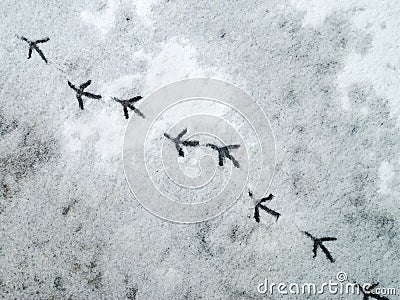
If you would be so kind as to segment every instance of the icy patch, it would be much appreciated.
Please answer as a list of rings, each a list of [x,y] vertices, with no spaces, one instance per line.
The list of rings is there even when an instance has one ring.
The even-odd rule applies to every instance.
[[[305,11],[306,13],[303,20],[303,26],[307,26],[307,25],[316,27],[322,25],[325,20],[327,16],[336,10],[341,9],[347,9],[354,4],[350,1],[336,1],[314,0],[291,0],[291,4],[299,10]]]
[[[84,117],[72,118],[67,119],[64,124],[62,132],[65,137],[65,141],[64,148],[67,153],[74,153],[78,151],[85,151],[86,147],[90,147],[88,142],[93,142],[95,151],[102,161],[112,161],[120,159],[122,152],[123,137],[125,128],[124,124],[125,119],[123,117],[121,112],[120,116],[116,113],[111,114],[108,108],[105,108],[96,114],[91,114]]]
[[[391,193],[391,188],[390,188],[394,175],[394,170],[392,164],[389,163],[385,161],[383,162],[382,162],[378,172],[379,176],[379,188],[378,192],[382,194],[386,194],[386,195]]]
[[[185,41],[178,41],[174,39],[165,43],[159,55],[152,60],[147,73],[145,81],[146,90],[151,91],[172,82],[193,77],[201,77],[205,75],[205,71],[197,64],[196,57],[196,52],[194,48]]]
[[[94,12],[87,10],[82,11],[81,14],[83,21],[89,25],[94,26],[101,34],[105,35],[110,32],[110,30],[114,28],[116,21],[117,16],[119,11],[126,10],[131,10],[133,5],[135,5],[135,12],[138,18],[142,24],[146,27],[154,28],[154,22],[152,16],[152,7],[160,1],[156,0],[139,0],[135,3],[130,2],[126,0],[108,0],[108,3],[98,10]],[[124,7],[121,10],[121,5]]]
[[[377,5],[377,3],[371,2],[368,8],[356,15],[353,20],[356,27],[362,29],[370,31],[374,37],[371,47],[366,54],[362,55],[358,54],[351,54],[346,61],[345,67],[339,78],[339,84],[344,101],[346,101],[348,87],[357,82],[372,82],[375,90],[378,95],[389,99],[389,106],[392,116],[399,118],[397,124],[400,125],[400,100],[400,87],[398,83],[400,76],[400,67],[398,54],[400,46],[400,42],[397,33],[400,23],[398,17],[400,10],[400,3],[397,1],[388,1],[383,5]],[[385,20],[383,27],[381,20]]]
[[[153,6],[159,2],[158,0],[138,0],[136,4],[136,13],[137,15],[140,19],[143,24],[147,26],[152,27],[154,26],[154,22],[152,18],[152,10]]]
[[[103,8],[98,11],[93,12],[86,10],[82,11],[81,14],[83,21],[89,25],[94,26],[101,34],[105,35],[114,27],[115,23],[115,15],[120,5],[120,1],[116,0],[109,0],[107,5]]]
[[[299,10],[306,12],[303,21],[303,25],[321,26],[328,15],[338,11],[347,11],[352,10],[355,12],[351,20],[355,29],[368,31],[373,36],[372,47],[365,53],[361,54],[353,52],[349,54],[345,61],[345,65],[343,71],[338,77],[339,91],[341,95],[343,108],[349,110],[348,88],[356,83],[365,82],[371,82],[378,95],[388,99],[391,112],[393,116],[398,118],[398,125],[400,125],[400,87],[398,83],[400,76],[399,54],[400,42],[398,35],[398,29],[400,25],[400,21],[398,17],[400,13],[400,2],[395,0],[381,1],[367,1],[367,0],[355,2],[349,1],[299,0],[292,0],[291,4]]]
[[[163,45],[160,53],[154,58],[150,62],[147,74],[145,80],[145,88],[146,94],[170,83],[188,78],[203,77],[209,77],[227,79],[226,76],[221,76],[216,68],[204,68],[198,64],[197,57],[197,50],[185,40],[171,39]]]

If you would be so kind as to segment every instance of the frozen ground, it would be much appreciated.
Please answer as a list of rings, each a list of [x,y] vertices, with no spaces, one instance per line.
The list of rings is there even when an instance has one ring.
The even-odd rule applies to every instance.
[[[173,0],[19,1],[2,0],[0,4],[0,140],[0,297],[7,299],[114,299],[259,299],[257,285],[266,278],[273,282],[327,282],[340,271],[347,272],[350,282],[379,282],[379,286],[400,288],[399,189],[400,149],[400,75],[399,67],[400,5],[399,1],[324,1],[224,1]],[[113,103],[111,96],[124,97],[144,95],[169,82],[198,76],[209,76],[233,82],[254,97],[269,117],[276,140],[276,171],[270,192],[276,196],[269,206],[283,214],[278,222],[255,222],[243,196],[227,213],[211,221],[194,225],[177,225],[162,220],[149,213],[133,198],[123,173],[122,150],[124,131],[127,124],[120,105]],[[78,84],[91,79],[90,91],[102,94],[103,100],[86,100],[84,111],[79,110],[73,91],[67,86],[66,79]],[[312,259],[312,241],[299,231],[306,230],[317,236],[336,236],[338,240],[327,245],[336,261],[331,264],[319,250],[317,258]],[[28,46],[14,35],[37,39],[49,36],[51,41],[40,45],[49,61],[47,66],[35,52],[27,61]],[[314,299],[362,299],[362,296],[327,294],[308,297]],[[286,299],[303,299],[309,296],[296,295]],[[280,299],[282,295],[268,295],[269,299]]]

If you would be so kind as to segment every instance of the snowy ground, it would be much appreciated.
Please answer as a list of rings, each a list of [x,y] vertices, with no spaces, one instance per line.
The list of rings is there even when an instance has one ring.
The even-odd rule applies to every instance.
[[[129,0],[17,1],[3,0],[0,4],[0,264],[0,297],[7,299],[259,299],[258,284],[264,281],[294,283],[313,282],[317,284],[334,279],[339,271],[346,272],[350,282],[379,282],[379,287],[395,287],[400,294],[399,184],[400,116],[400,4],[397,0],[375,1],[331,1],[319,0],[267,1]],[[276,197],[267,206],[283,214],[277,223],[261,211],[261,223],[255,223],[245,195],[226,213],[210,221],[192,225],[180,225],[164,221],[151,214],[134,199],[124,175],[122,156],[123,138],[128,121],[123,116],[122,107],[110,98],[145,95],[168,83],[191,77],[210,77],[228,81],[243,89],[255,99],[269,117],[276,142],[276,170],[270,191]],[[93,80],[87,91],[102,94],[102,100],[85,100],[85,110],[80,110],[73,90],[68,87],[67,79],[78,85],[89,79]],[[332,264],[318,248],[317,258],[312,257],[312,241],[300,231],[306,230],[318,237],[335,236],[337,241],[325,243],[336,260]],[[35,40],[49,36],[50,41],[39,45],[50,62],[46,65],[35,51],[27,61],[28,45],[15,36],[22,35]],[[288,295],[284,299],[362,299],[362,295]],[[268,299],[281,299],[282,295],[273,294]]]

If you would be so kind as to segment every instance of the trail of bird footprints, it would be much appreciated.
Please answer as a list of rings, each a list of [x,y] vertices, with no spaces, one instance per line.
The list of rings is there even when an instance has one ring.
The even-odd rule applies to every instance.
[[[328,250],[322,243],[326,241],[334,241],[338,239],[334,237],[327,237],[317,238],[305,231],[304,230],[304,234],[311,238],[314,244],[313,249],[314,259],[317,255],[317,251],[318,247],[323,251],[326,256],[332,263],[335,261],[332,256],[330,252]]]
[[[113,100],[119,103],[123,106],[124,115],[127,120],[129,117],[128,107],[130,109],[140,116],[140,117],[145,118],[144,114],[138,109],[133,105],[136,101],[137,102],[142,99],[142,96],[137,96],[130,99],[122,100],[115,97],[112,97]]]
[[[33,50],[35,50],[39,55],[45,63],[49,63],[48,62],[46,58],[41,50],[38,46],[37,44],[44,43],[49,41],[49,38],[47,37],[43,39],[34,41],[28,40],[26,37],[22,36],[21,37],[17,37],[19,38],[23,41],[25,41],[29,46],[28,55],[28,59],[30,59],[32,55]]]
[[[68,84],[76,93],[76,98],[77,98],[80,109],[84,109],[82,96],[83,96],[94,99],[100,99],[103,97],[100,95],[98,95],[83,91],[91,84],[91,80],[88,80],[88,81],[80,85],[79,88],[78,88],[69,81],[68,80]]]
[[[199,146],[199,141],[195,140],[185,140],[183,141],[181,140],[183,136],[187,133],[187,129],[184,129],[183,131],[178,134],[175,138],[172,138],[169,134],[165,133],[164,134],[165,137],[173,142],[177,151],[179,156],[184,157],[184,152],[182,148],[182,146],[187,146],[192,147]]]
[[[186,128],[175,137],[171,137],[168,133],[164,133],[164,136],[168,139],[173,142],[179,156],[184,157],[184,152],[182,147],[190,147],[205,146],[217,151],[218,155],[219,166],[224,166],[225,159],[229,159],[236,168],[240,168],[239,162],[234,158],[230,152],[230,150],[236,149],[241,146],[236,144],[235,145],[219,146],[209,143],[202,145],[196,140],[182,140],[183,136],[188,132]],[[248,194],[251,199],[255,200],[254,215],[254,219],[258,224],[260,221],[260,209],[275,217],[277,222],[281,214],[269,208],[263,204],[272,200],[274,197],[271,193],[266,197],[259,199],[254,199],[253,193],[249,190]],[[69,87],[75,91],[79,107],[82,111],[84,109],[83,96],[92,99],[101,99],[102,96],[90,92],[86,92],[85,89],[89,87],[91,83],[91,79],[83,83],[78,87],[68,80],[67,82]],[[335,261],[330,252],[323,244],[323,242],[336,241],[337,237],[325,237],[317,238],[308,232],[303,230],[303,233],[313,241],[313,258],[317,257],[317,251],[319,247],[330,262],[334,263]],[[136,96],[132,98],[123,100],[116,97],[111,97],[111,99],[120,104],[123,108],[123,112],[126,119],[129,119],[129,113],[128,108],[139,116],[145,119],[145,115],[138,109],[133,104],[142,99],[142,96]],[[18,36],[16,37],[25,42],[29,45],[28,55],[27,59],[31,59],[32,55],[34,49],[47,65],[48,61],[43,52],[39,47],[38,44],[46,43],[50,40],[48,37],[34,41],[30,40],[23,36]],[[363,294],[363,299],[367,299],[371,298],[378,299],[389,299],[373,293],[372,293],[379,283],[371,285],[368,290],[364,290],[360,287]]]
[[[196,140],[182,140],[182,138],[187,132],[186,128],[178,134],[175,138],[171,137],[169,134],[165,133],[164,134],[165,137],[173,142],[177,151],[179,156],[184,157],[184,152],[182,146],[188,147],[205,146],[217,151],[218,153],[219,166],[224,166],[224,159],[227,158],[232,161],[233,165],[237,168],[241,168],[238,162],[230,153],[230,149],[236,149],[240,147],[240,145],[234,145],[222,146],[220,147],[210,143],[204,145],[200,145],[200,142]]]

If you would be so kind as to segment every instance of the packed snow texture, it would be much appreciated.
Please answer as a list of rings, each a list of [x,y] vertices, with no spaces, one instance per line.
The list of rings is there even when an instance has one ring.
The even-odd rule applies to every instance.
[[[400,287],[399,189],[400,151],[400,55],[400,2],[396,0],[374,1],[328,1],[324,0],[278,1],[121,0],[21,1],[2,0],[0,9],[0,298],[12,299],[259,299],[258,284],[264,281],[294,283],[313,282],[317,284],[334,279],[339,271],[347,272],[350,282],[378,282],[381,287]],[[165,84],[192,77],[211,77],[231,82],[248,92],[266,112],[276,139],[276,171],[270,191],[276,197],[267,206],[283,214],[278,221],[262,212],[260,224],[255,222],[246,194],[226,213],[208,222],[188,225],[179,225],[161,220],[144,209],[133,196],[125,179],[122,160],[123,137],[127,123],[120,105],[112,101],[111,97],[128,98],[137,95],[145,96]],[[301,230],[317,236],[335,236],[338,240],[327,245],[336,261],[332,265],[321,252],[313,259],[311,240]],[[79,84],[89,79],[93,80],[87,91],[100,93],[104,98],[85,100],[85,110],[80,110],[73,90],[68,87],[67,80]],[[50,41],[39,45],[50,62],[46,65],[36,53],[27,61],[28,45],[15,36],[22,35],[35,40],[49,36]],[[333,299],[326,293],[309,299]],[[304,299],[301,295],[287,295],[286,299]],[[273,294],[268,299],[281,299],[281,295]],[[363,297],[347,295],[345,300]]]

